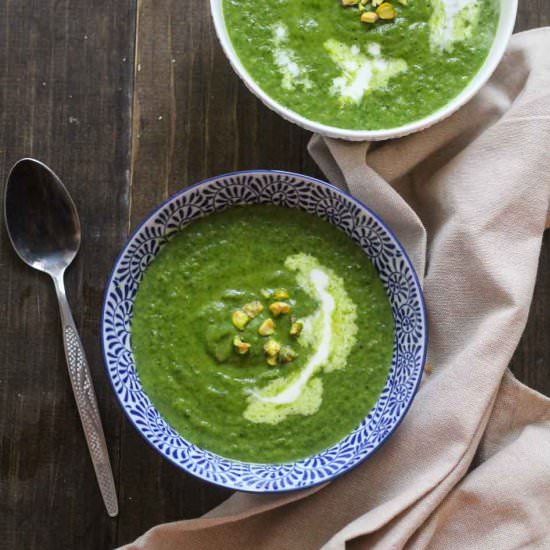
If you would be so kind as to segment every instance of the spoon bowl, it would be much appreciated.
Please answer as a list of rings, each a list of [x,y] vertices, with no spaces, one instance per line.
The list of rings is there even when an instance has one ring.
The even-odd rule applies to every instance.
[[[44,164],[34,159],[26,158],[17,162],[10,171],[6,188],[4,206],[7,230],[14,249],[22,260],[33,268],[49,273],[63,272],[75,257],[79,249],[81,237],[80,223],[75,204],[58,176]]]

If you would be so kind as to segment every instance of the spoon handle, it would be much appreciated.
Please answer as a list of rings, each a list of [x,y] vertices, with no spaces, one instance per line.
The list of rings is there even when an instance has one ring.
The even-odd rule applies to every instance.
[[[71,313],[64,286],[63,273],[53,278],[55,286],[61,315],[64,347],[70,379],[86,440],[93,464],[100,490],[109,516],[114,517],[118,515],[118,504],[114,480],[94,389],[90,372],[82,344]]]

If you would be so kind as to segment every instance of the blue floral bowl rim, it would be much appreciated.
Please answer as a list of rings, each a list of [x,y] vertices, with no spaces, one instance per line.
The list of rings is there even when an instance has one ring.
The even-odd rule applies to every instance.
[[[191,475],[211,484],[216,484],[205,476],[190,472],[174,459],[161,451],[142,433],[122,401],[115,387],[114,382],[109,372],[107,353],[103,336],[108,295],[118,264],[134,238],[146,224],[150,222],[164,207],[182,195],[211,182],[227,178],[250,174],[275,174],[299,178],[317,185],[321,185],[343,196],[366,211],[381,224],[399,247],[405,261],[410,269],[415,283],[418,289],[424,328],[423,351],[419,375],[410,400],[397,422],[373,450],[366,454],[361,460],[326,479],[314,482],[306,486],[268,490],[249,490],[224,484],[217,484],[219,486],[245,493],[260,494],[276,494],[284,492],[292,492],[305,490],[326,483],[331,482],[361,465],[377,451],[382,448],[395,432],[409,412],[411,406],[415,399],[422,380],[426,362],[429,338],[428,333],[427,310],[422,286],[414,265],[400,240],[382,218],[371,208],[350,193],[328,182],[315,177],[290,171],[275,169],[248,169],[229,172],[206,178],[179,190],[168,197],[147,213],[128,236],[116,257],[106,283],[101,309],[100,330],[101,347],[104,366],[113,392],[126,417],[143,440],[159,454],[179,469],[184,471],[187,475]]]

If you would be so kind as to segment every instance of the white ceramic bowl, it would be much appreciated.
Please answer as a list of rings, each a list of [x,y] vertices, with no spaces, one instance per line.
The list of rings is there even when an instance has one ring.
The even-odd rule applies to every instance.
[[[514,27],[517,9],[517,0],[500,0],[500,18],[495,38],[488,56],[481,68],[465,89],[445,106],[428,116],[416,121],[398,127],[379,130],[353,130],[325,125],[306,118],[280,104],[263,91],[245,69],[235,51],[228,34],[225,24],[222,6],[224,0],[210,0],[211,11],[217,35],[223,49],[233,68],[246,85],[264,104],[287,120],[313,132],[330,137],[355,141],[374,140],[382,140],[404,136],[427,128],[451,115],[474,96],[493,73],[504,53]]]

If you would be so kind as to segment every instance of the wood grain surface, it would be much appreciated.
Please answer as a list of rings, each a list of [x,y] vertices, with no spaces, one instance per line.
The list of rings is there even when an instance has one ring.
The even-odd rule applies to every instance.
[[[31,155],[46,161],[62,177],[76,201],[85,230],[81,253],[68,274],[68,291],[92,369],[119,493],[121,515],[111,521],[104,512],[71,393],[61,344],[57,306],[49,280],[20,263],[11,249],[3,226],[0,236],[0,549],[104,549],[128,542],[156,523],[198,516],[226,498],[230,493],[186,475],[164,460],[143,441],[121,413],[107,381],[100,354],[99,317],[103,288],[114,258],[131,228],[162,199],[184,186],[218,173],[247,168],[282,168],[321,176],[305,150],[310,134],[286,122],[263,106],[247,91],[229,67],[215,38],[207,2],[200,0],[93,0],[7,0],[0,4],[0,179],[2,187],[9,167],[19,157]],[[518,378],[550,396],[550,235],[544,241],[538,281],[526,332],[511,365]],[[521,0],[517,30],[550,24],[549,0]]]
[[[34,156],[48,163],[63,179],[77,204],[84,230],[82,248],[67,277],[68,294],[90,363],[111,456],[118,475],[122,418],[104,371],[99,345],[99,317],[105,280],[116,253],[125,240],[128,224],[131,109],[135,23],[135,5],[129,0],[108,1],[66,0],[8,0],[0,3],[0,179],[3,185],[8,169],[19,157]],[[107,517],[100,497],[70,387],[61,340],[59,315],[51,281],[21,263],[11,248],[2,222],[0,241],[0,548],[12,550],[43,549],[107,549],[116,545],[118,523]]]

